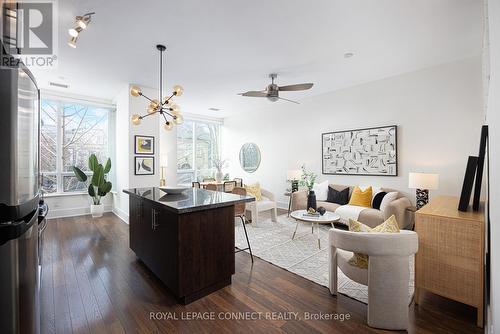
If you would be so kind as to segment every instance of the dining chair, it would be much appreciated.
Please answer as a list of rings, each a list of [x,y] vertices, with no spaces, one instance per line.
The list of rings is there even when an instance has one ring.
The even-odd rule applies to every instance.
[[[215,181],[215,179],[210,177],[208,178],[203,178],[203,182],[211,182]]]
[[[236,183],[236,187],[243,187],[243,182],[242,178],[234,178],[234,180]]]
[[[207,190],[217,191],[218,189],[217,185],[215,184],[206,184],[205,187],[206,191]]]
[[[223,184],[223,188],[224,192],[232,192],[234,188],[238,187],[235,181],[225,181]]]
[[[234,205],[235,209],[235,217],[237,217],[241,219],[243,226],[246,239],[248,247],[243,249],[239,249],[234,252],[236,253],[247,250],[248,249],[250,253],[252,263],[254,262],[251,247],[249,241],[247,232],[246,227],[246,216],[245,218],[246,204],[244,203],[238,203]],[[233,194],[242,195],[246,195],[247,193],[246,189],[241,187],[235,187],[232,191]]]
[[[197,181],[193,182],[192,183],[192,187],[195,188],[201,188],[200,183],[201,182],[195,182]]]

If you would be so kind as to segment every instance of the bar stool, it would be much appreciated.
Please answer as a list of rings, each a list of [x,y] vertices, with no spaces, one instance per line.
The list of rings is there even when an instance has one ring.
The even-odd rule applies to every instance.
[[[245,203],[237,203],[239,204],[235,204],[235,217],[239,217],[241,219],[243,226],[248,247],[243,249],[239,249],[234,252],[236,253],[247,250],[248,249],[250,253],[252,264],[254,261],[252,252],[249,241],[245,223],[246,219],[245,215],[246,207]],[[239,187],[235,187],[232,191],[233,194],[242,195],[246,195],[247,193],[246,189],[244,188]]]

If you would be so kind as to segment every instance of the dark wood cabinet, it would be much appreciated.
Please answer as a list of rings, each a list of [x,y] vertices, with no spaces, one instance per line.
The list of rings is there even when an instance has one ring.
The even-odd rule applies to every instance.
[[[205,295],[231,283],[231,276],[235,273],[234,250],[235,239],[234,232],[234,205],[179,214],[171,211],[163,205],[131,195],[129,205],[130,247],[147,266],[176,296],[183,303],[189,303]]]

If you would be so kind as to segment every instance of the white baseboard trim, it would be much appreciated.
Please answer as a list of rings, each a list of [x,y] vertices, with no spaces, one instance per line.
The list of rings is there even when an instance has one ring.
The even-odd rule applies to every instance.
[[[125,212],[119,208],[115,207],[113,207],[112,210],[113,213],[124,222],[124,223],[129,224],[129,215]]]
[[[90,214],[90,206],[85,206],[87,207],[70,208],[58,209],[50,209],[50,207],[49,206],[49,211],[46,219],[50,219],[61,218],[79,216],[86,215]],[[105,206],[104,204],[104,212],[110,212],[112,211],[112,207],[110,204],[106,204]]]
[[[283,209],[288,210],[288,202],[275,202],[277,203],[277,207]]]

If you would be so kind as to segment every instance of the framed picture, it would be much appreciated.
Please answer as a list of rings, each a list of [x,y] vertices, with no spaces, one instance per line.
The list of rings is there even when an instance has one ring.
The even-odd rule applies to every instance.
[[[344,131],[322,133],[322,173],[325,174],[384,176],[398,176],[397,159],[397,125],[388,126]]]
[[[154,167],[155,165],[154,157],[150,156],[136,156],[135,159],[135,163],[134,174],[137,175],[154,175],[155,173]]]
[[[135,150],[135,154],[139,154],[143,155],[145,154],[154,155],[155,143],[155,138],[151,136],[136,135],[134,136],[135,146],[134,144]]]

